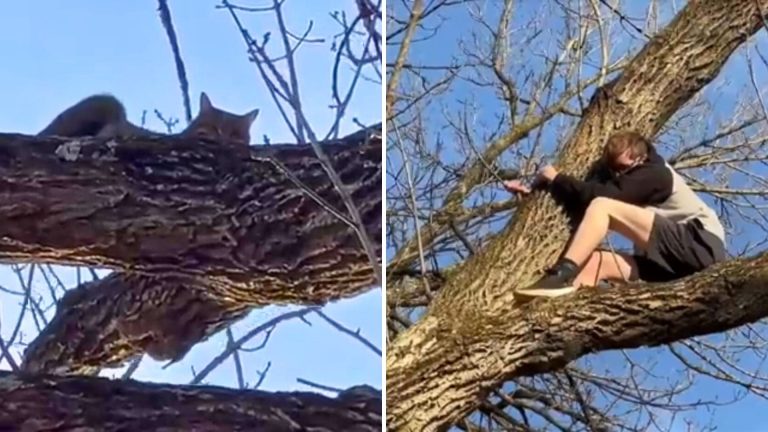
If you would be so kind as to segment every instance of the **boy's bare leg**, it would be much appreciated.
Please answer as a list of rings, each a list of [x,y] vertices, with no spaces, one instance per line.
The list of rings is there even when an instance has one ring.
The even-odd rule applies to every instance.
[[[581,272],[582,268],[605,238],[610,230],[620,233],[642,249],[647,247],[653,226],[655,214],[650,210],[608,198],[600,197],[595,199],[590,203],[565,255],[552,268],[548,269],[547,274],[532,285],[515,291],[522,296],[557,296],[574,292],[579,285],[574,283]],[[619,265],[616,269],[635,267],[627,259],[625,265]]]
[[[572,284],[575,287],[591,287],[596,286],[599,281],[603,280],[616,281],[635,280],[638,276],[637,264],[632,256],[624,253],[615,253],[608,251],[598,251],[594,251]]]
[[[609,230],[620,233],[642,249],[647,247],[654,221],[654,213],[649,210],[613,199],[598,197],[591,202],[579,226],[574,235],[569,248],[564,256],[579,266],[585,263],[590,256],[599,246],[607,235]]]

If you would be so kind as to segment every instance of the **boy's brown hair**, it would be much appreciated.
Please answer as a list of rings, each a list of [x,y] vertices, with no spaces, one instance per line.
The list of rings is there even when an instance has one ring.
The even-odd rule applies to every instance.
[[[617,132],[610,136],[603,150],[603,159],[610,167],[618,157],[629,149],[629,156],[634,159],[639,158],[644,159],[648,155],[650,148],[650,142],[643,136],[635,131],[627,130]]]

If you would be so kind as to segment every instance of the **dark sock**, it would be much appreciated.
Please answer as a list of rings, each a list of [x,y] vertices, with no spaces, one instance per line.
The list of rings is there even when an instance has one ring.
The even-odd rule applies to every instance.
[[[573,261],[563,256],[558,262],[556,266],[562,273],[565,276],[570,280],[574,279],[578,274],[579,272],[579,266]]]

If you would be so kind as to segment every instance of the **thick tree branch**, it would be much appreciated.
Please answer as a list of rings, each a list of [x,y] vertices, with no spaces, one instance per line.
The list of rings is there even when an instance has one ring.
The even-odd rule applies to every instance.
[[[568,238],[568,226],[566,216],[550,197],[542,193],[536,193],[521,204],[513,220],[483,251],[468,259],[444,287],[420,322],[401,334],[387,350],[387,391],[388,425],[397,429],[418,431],[439,429],[451,424],[472,410],[487,392],[509,375],[509,364],[529,355],[525,345],[498,350],[509,341],[509,334],[491,331],[503,321],[512,321],[515,308],[512,290],[516,285],[530,283],[538,272],[557,258]],[[646,135],[654,136],[668,119],[699,90],[717,76],[722,66],[739,45],[763,26],[757,7],[768,8],[768,0],[730,0],[717,2],[691,1],[676,18],[638,53],[617,79],[600,89],[592,99],[571,139],[567,142],[556,165],[578,176],[583,175],[598,157],[607,136],[615,130],[629,126]]]
[[[503,319],[497,319],[494,326],[481,329],[472,339],[492,341],[506,363],[499,380],[553,371],[586,354],[605,350],[660,345],[697,336],[721,332],[768,317],[768,252],[752,258],[732,260],[687,278],[664,284],[637,283],[610,289],[584,290],[575,295],[546,301],[536,301],[516,309]],[[478,354],[465,353],[474,358],[467,361],[478,366],[484,363]]]
[[[57,374],[92,374],[105,367],[118,367],[133,356],[146,353],[157,360],[179,360],[196,344],[247,315],[253,306],[217,296],[215,291],[208,291],[205,280],[178,276],[148,276],[115,272],[103,279],[84,284],[71,290],[58,302],[55,316],[27,347],[22,367],[26,372]]]
[[[254,304],[300,302],[307,291],[334,293],[344,289],[356,292],[374,282],[373,270],[354,230],[337,216],[345,214],[345,207],[309,145],[285,145],[235,149],[213,143],[185,142],[171,138],[152,141],[147,139],[116,143],[101,140],[67,141],[0,134],[0,257],[7,261],[41,261],[90,265],[157,274],[168,271],[210,278],[213,287],[233,299]],[[328,142],[323,146],[358,207],[370,238],[381,239],[381,139]],[[329,211],[294,183],[296,178],[336,211]],[[289,178],[280,166],[287,168],[295,178]]]
[[[253,390],[237,390],[215,387],[163,385],[92,377],[29,377],[0,372],[0,399],[4,403],[0,414],[0,430],[67,430],[96,431],[154,430],[175,431],[203,430],[208,431],[261,430],[267,431],[290,430],[339,431],[381,431],[381,396],[371,388],[352,388],[333,399],[316,393],[296,392],[271,393]]]
[[[120,272],[116,272],[100,280],[86,283],[67,292],[57,305],[55,316],[27,347],[22,368],[29,372],[56,374],[92,374],[105,367],[118,367],[134,356],[145,353],[157,360],[179,361],[195,345],[246,316],[256,305],[230,299],[210,287],[206,279],[171,275],[152,276]],[[336,294],[328,292],[313,292],[310,285],[301,303],[321,305],[356,292],[340,287]]]
[[[687,338],[720,332],[760,320],[768,315],[768,252],[749,259],[732,260],[690,277],[666,284],[639,283],[610,289],[584,290],[574,295],[548,300],[538,300],[485,320],[481,326],[466,327],[463,334],[440,333],[449,343],[433,345],[428,355],[429,374],[449,369],[454,380],[440,383],[445,395],[452,395],[451,385],[456,383],[454,372],[482,387],[517,377],[555,371],[584,355],[605,350],[661,345]]]
[[[399,80],[399,77],[403,70],[416,29],[423,17],[424,9],[423,0],[414,0],[403,40],[394,65],[389,74],[386,93],[386,116],[389,120],[393,115],[393,108],[397,98],[396,91]]]

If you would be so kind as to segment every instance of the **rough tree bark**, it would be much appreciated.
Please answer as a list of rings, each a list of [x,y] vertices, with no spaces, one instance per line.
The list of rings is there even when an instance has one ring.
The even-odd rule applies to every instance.
[[[209,294],[204,280],[179,276],[153,276],[115,272],[103,279],[87,283],[70,290],[58,301],[54,317],[26,348],[21,368],[30,373],[95,375],[102,368],[123,366],[124,362],[137,355],[146,353],[156,360],[180,360],[193,346],[247,315],[254,306]]]
[[[421,320],[392,343],[387,352],[387,397],[388,427],[412,431],[434,430],[446,427],[469,413],[490,389],[512,376],[552,369],[590,350],[611,348],[611,340],[628,340],[627,346],[637,346],[654,341],[655,327],[631,327],[637,337],[624,339],[626,327],[606,325],[598,343],[585,343],[586,349],[568,347],[564,356],[558,341],[563,342],[554,332],[536,333],[523,339],[512,337],[509,326],[518,323],[520,332],[531,319],[539,325],[587,330],[597,319],[609,321],[616,318],[612,313],[627,314],[622,319],[648,324],[664,311],[654,312],[665,294],[649,299],[651,309],[624,308],[617,302],[614,309],[593,307],[593,315],[575,313],[600,297],[583,297],[572,306],[567,300],[552,302],[550,306],[540,306],[553,320],[536,318],[536,308],[516,310],[512,290],[516,285],[530,283],[540,270],[553,262],[561,252],[568,236],[568,224],[565,216],[550,197],[539,192],[522,203],[510,224],[481,252],[467,260],[443,288]],[[629,126],[649,136],[655,135],[666,121],[693,95],[716,76],[732,52],[763,25],[759,9],[768,10],[768,0],[728,0],[716,2],[691,1],[667,27],[650,41],[625,68],[621,75],[596,93],[556,163],[559,167],[576,175],[585,175],[610,132]],[[734,287],[728,280],[739,275],[739,267],[725,266],[721,283],[711,285],[717,290],[718,308],[726,307],[736,315],[741,312],[730,296]],[[678,323],[674,337],[682,338],[734,326],[746,321],[734,319],[719,327],[702,327],[696,319]],[[532,354],[530,343],[537,334],[535,355],[540,359],[551,358],[548,368],[523,367],[523,358]],[[676,304],[680,314],[685,314],[686,297],[681,294]],[[752,293],[759,278],[741,283]],[[689,281],[693,287],[699,286],[695,278]],[[744,313],[744,320],[758,317]],[[579,332],[567,332],[566,336],[573,337]]]
[[[129,270],[72,290],[58,306],[55,318],[28,348],[23,366],[29,372],[86,373],[105,366],[115,366],[143,351],[158,359],[179,359],[198,342],[245,315],[250,307],[272,304],[320,304],[361,293],[374,285],[374,273],[354,231],[295,185],[273,161],[277,160],[294,176],[336,209],[344,208],[309,146],[285,145],[233,151],[216,144],[187,143],[176,140],[107,143],[98,140],[66,142],[0,134],[0,255],[5,260],[89,264]],[[358,133],[324,146],[362,214],[370,238],[381,239],[381,138]]]
[[[32,137],[0,135],[0,259],[18,261],[29,260],[88,265],[152,273],[169,272],[203,276],[230,298],[255,304],[299,302],[347,289],[353,292],[373,282],[373,272],[355,233],[333,213],[324,209],[276,166],[276,160],[343,216],[345,208],[310,145],[279,145],[237,149],[223,148],[220,144],[171,139],[122,142],[45,140]],[[381,215],[381,139],[367,141],[351,140],[323,145],[359,208],[370,237],[380,239]]]
[[[277,431],[296,430],[364,432],[381,430],[381,395],[366,389],[351,389],[334,399],[317,394],[296,392],[272,393],[254,390],[240,390],[203,386],[178,386],[142,383],[126,380],[113,380],[91,377],[36,377],[13,375],[7,372],[0,372],[0,400],[3,408],[0,412],[0,430],[40,431],[45,430],[110,431],[234,431]]]

